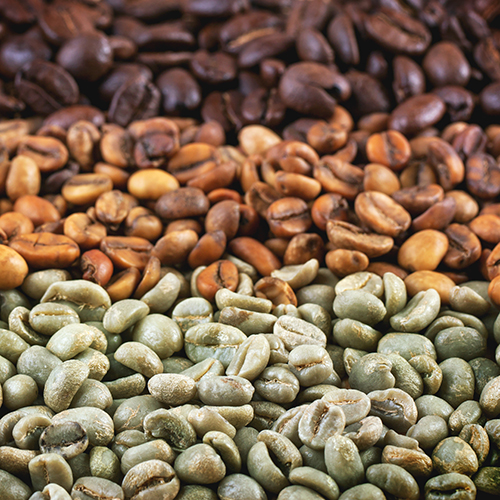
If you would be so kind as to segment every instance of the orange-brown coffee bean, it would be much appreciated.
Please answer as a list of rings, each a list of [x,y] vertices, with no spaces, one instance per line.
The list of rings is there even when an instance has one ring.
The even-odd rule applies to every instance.
[[[13,206],[13,210],[27,216],[33,223],[35,227],[50,222],[55,222],[60,221],[61,217],[56,207],[47,200],[38,196],[30,195],[24,195],[16,200]]]
[[[402,189],[393,193],[392,198],[405,208],[411,215],[419,215],[436,203],[444,199],[444,191],[442,187],[436,184],[431,184],[424,186],[415,186]]]
[[[275,183],[274,184],[276,189],[281,195],[289,197],[297,197],[308,201],[313,200],[318,196],[322,188],[320,182],[308,176],[282,171],[277,171],[275,177]]]
[[[210,191],[207,196],[211,204],[213,205],[221,201],[230,200],[236,201],[241,204],[243,201],[241,194],[237,191],[232,189],[226,188],[220,188]]]
[[[398,176],[390,169],[382,164],[371,163],[365,166],[364,170],[363,187],[365,191],[377,191],[390,195],[402,188]]]
[[[452,288],[456,286],[455,282],[445,274],[433,271],[423,270],[414,272],[408,275],[404,280],[409,296],[412,297],[421,291],[425,291],[431,288],[435,289],[440,296],[442,305],[448,305]]]
[[[163,226],[160,219],[156,215],[146,208],[141,206],[138,206],[133,208],[129,211],[125,220],[124,229],[125,235],[138,237],[153,241],[157,239],[161,236],[163,230]]]
[[[94,173],[108,176],[111,180],[113,185],[113,189],[126,190],[127,186],[128,180],[130,176],[129,172],[118,167],[107,163],[102,162],[98,162],[94,164],[93,171]]]
[[[378,163],[386,166],[395,171],[401,170],[407,163],[411,155],[411,151],[410,144],[404,135],[397,131],[393,130],[392,130],[371,135],[368,140],[366,146],[366,154],[369,161],[373,163]]]
[[[101,137],[101,134],[98,128],[92,123],[88,121],[82,120],[76,122],[69,127],[66,137],[66,143],[71,157],[75,159],[82,168],[86,170],[90,169],[94,163],[94,153]]]
[[[329,270],[339,277],[343,277],[354,273],[366,270],[369,264],[369,259],[364,253],[354,250],[338,249],[329,251],[325,256],[325,262]]]
[[[240,221],[240,204],[232,200],[224,200],[212,206],[208,211],[205,218],[205,230],[207,233],[222,230],[225,234],[228,241],[235,237],[239,227]]]
[[[135,290],[133,297],[136,299],[140,299],[158,283],[161,277],[161,263],[159,259],[155,256],[151,256],[148,261],[143,272],[141,281],[140,281]]]
[[[122,168],[126,168],[133,164],[133,140],[129,132],[115,124],[105,124],[102,128],[103,135],[100,141],[100,152],[103,159],[107,163]]]
[[[24,195],[38,195],[41,185],[41,176],[40,171],[34,160],[27,156],[23,155],[18,155],[12,159],[5,181],[5,191],[8,197],[13,201]]]
[[[9,245],[21,255],[26,261],[30,267],[38,269],[57,268],[67,268],[74,263],[80,255],[80,250],[77,244],[71,239],[66,236],[45,232],[22,235],[18,236],[10,241]]]
[[[482,249],[479,238],[466,226],[460,224],[454,223],[444,230],[449,240],[449,248],[443,260],[446,265],[453,269],[466,269],[480,258]]]
[[[245,192],[250,191],[249,190],[254,183],[260,182],[259,172],[262,162],[262,157],[258,155],[252,155],[246,158],[241,167],[239,174],[239,180],[242,190]]]
[[[375,112],[367,115],[362,116],[359,120],[357,124],[358,129],[369,132],[370,134],[374,134],[382,132],[387,130],[388,126],[389,114],[382,112]]]
[[[324,251],[325,246],[322,238],[317,233],[305,233],[294,236],[289,242],[283,257],[283,261],[284,265],[293,265],[302,264],[314,258],[321,262],[323,261]]]
[[[128,192],[140,200],[151,200],[155,201],[163,195],[174,190],[180,188],[179,183],[176,178],[167,172],[154,168],[150,168],[146,169],[142,169],[133,173],[129,178],[127,184]]]
[[[95,203],[95,217],[110,229],[117,230],[122,222],[124,221],[131,210],[138,205],[138,200],[130,194],[117,190],[113,190],[104,193],[99,196]]]
[[[449,246],[448,238],[444,233],[434,230],[424,230],[410,236],[401,246],[398,252],[398,264],[405,269],[411,271],[432,270],[436,269],[448,250]]]
[[[500,243],[493,248],[487,257],[484,264],[488,279],[491,280],[500,275]]]
[[[451,190],[458,184],[464,180],[465,172],[465,168],[461,159],[451,145],[441,139],[435,138],[428,144],[428,158],[429,162],[439,179],[439,183],[445,191]]]
[[[488,295],[492,303],[498,308],[500,308],[500,276],[496,276],[498,277],[493,278],[489,284],[488,289]]]
[[[305,201],[299,198],[286,197],[276,201],[269,206],[267,211],[266,218],[270,228],[274,235],[278,237],[290,238],[298,234],[306,232],[312,224],[312,219],[307,205]]]
[[[500,192],[500,167],[492,156],[484,153],[476,153],[468,157],[466,163],[466,185],[471,194],[482,199],[491,199],[497,196]]]
[[[186,184],[190,180],[201,174],[208,172],[216,167],[220,161],[220,155],[215,147],[208,144],[198,143],[192,143],[184,146],[170,159],[167,170],[182,184]]]
[[[227,238],[223,230],[217,230],[217,231],[205,233],[198,241],[188,257],[188,263],[190,267],[194,269],[200,266],[206,266],[220,259],[225,251]]]
[[[410,160],[407,166],[400,172],[399,177],[402,188],[407,188],[417,186],[424,187],[433,184],[439,185],[439,180],[437,175],[431,166],[429,162],[424,159],[417,159],[413,160]]]
[[[372,233],[365,231],[359,227],[346,222],[330,220],[327,223],[326,230],[329,241],[333,244],[335,248],[341,248],[351,250],[357,250],[364,253],[369,259],[378,257],[387,253],[391,250],[394,244],[394,240],[389,236]]]
[[[187,186],[196,187],[202,190],[203,192],[208,193],[215,189],[224,188],[232,184],[236,174],[237,164],[232,161],[228,161],[217,166],[208,172],[203,173],[191,179],[187,182]]]
[[[82,278],[93,282],[101,286],[105,286],[111,278],[113,273],[113,263],[104,253],[96,249],[92,249],[82,254],[80,261],[80,269],[82,272]]]
[[[106,227],[102,224],[100,222],[94,221],[85,213],[75,213],[68,216],[64,221],[63,231],[65,235],[69,237],[77,243],[83,250],[87,250],[98,247],[102,239],[107,236]]]
[[[273,305],[277,306],[281,304],[297,306],[297,299],[295,293],[290,285],[286,282],[278,278],[272,277],[264,277],[257,281],[254,286],[254,290],[256,297],[267,299],[272,301]]]
[[[390,263],[384,262],[371,262],[365,271],[372,272],[382,277],[383,277],[385,273],[390,272],[394,274],[400,278],[404,280],[408,275],[406,271],[400,267]]]
[[[101,240],[100,246],[100,250],[106,254],[117,268],[121,269],[134,267],[141,271],[144,269],[149,259],[153,246],[149,241],[143,238],[128,236],[107,236]]]
[[[378,234],[384,234],[393,237],[399,236],[409,228],[411,223],[411,216],[402,206],[387,195],[383,193],[375,191],[366,191],[359,194],[356,198],[354,205],[356,214],[365,225]]]
[[[339,194],[349,200],[353,200],[362,189],[364,173],[362,169],[347,162],[338,159],[331,155],[322,157],[321,160],[314,165],[313,174],[314,178],[320,182],[325,191]]]
[[[198,234],[192,230],[188,229],[185,230],[169,232],[157,241],[151,253],[151,255],[158,257],[163,266],[172,266],[184,263],[198,241]]]
[[[113,184],[111,180],[108,176],[103,174],[88,173],[86,174],[79,174],[66,181],[62,188],[61,193],[66,200],[67,201],[75,205],[88,205],[94,203],[101,194],[113,190]]]
[[[28,136],[22,139],[17,149],[17,154],[29,156],[37,165],[40,171],[44,173],[51,172],[61,169],[67,163],[69,156],[66,146],[59,140],[53,137],[33,136]]]
[[[199,221],[192,219],[180,219],[172,221],[168,224],[163,234],[167,234],[174,231],[180,231],[189,229],[195,231],[199,236],[203,232],[203,228]]]
[[[414,219],[412,223],[412,229],[415,231],[420,231],[426,229],[444,230],[452,221],[455,215],[456,209],[456,202],[454,198],[449,197],[445,197],[442,201],[438,202],[432,206],[423,213]]]
[[[114,275],[110,280],[105,288],[109,295],[112,302],[114,302],[131,297],[140,281],[141,277],[140,271],[137,268],[131,267]]]
[[[500,216],[492,214],[485,214],[478,216],[469,223],[470,229],[481,239],[489,243],[496,244],[500,242]]]
[[[2,230],[6,239],[10,239],[15,237],[19,235],[32,233],[34,230],[34,225],[32,221],[27,216],[17,212],[8,212],[0,215],[0,230]]]
[[[311,208],[311,215],[315,225],[320,229],[324,231],[328,220],[338,220],[347,222],[349,215],[349,206],[347,200],[339,194],[331,193],[323,194],[315,200]]]
[[[203,191],[197,188],[189,187],[183,187],[162,195],[157,201],[155,206],[155,210],[158,216],[164,219],[181,219],[202,216],[206,214],[210,207],[209,200]]]
[[[220,260],[215,262],[214,262],[198,274],[196,281],[196,286],[200,294],[206,299],[210,301],[214,300],[216,292],[224,287],[232,291],[236,291],[239,281],[239,276],[237,266],[230,261],[226,260]]]
[[[265,218],[268,208],[272,203],[281,198],[281,196],[275,188],[264,182],[256,182],[246,192],[244,198],[245,203],[253,208],[261,217]]]
[[[283,259],[285,253],[288,246],[290,240],[283,238],[271,238],[264,241],[264,245],[276,255],[279,259]]]
[[[319,160],[319,156],[313,148],[304,142],[296,141],[282,141],[269,149],[266,153],[265,159],[270,162],[275,170],[281,169],[285,171],[306,175],[310,175],[314,164]]]
[[[478,214],[479,210],[479,206],[474,198],[464,191],[458,190],[453,190],[447,192],[445,197],[454,199],[456,203],[456,208],[454,218],[454,222],[463,224],[471,221]]]
[[[0,289],[4,290],[8,290],[16,288],[22,285],[23,282],[28,273],[28,265],[26,261],[16,250],[5,245],[0,245]]]
[[[307,141],[319,154],[329,154],[333,153],[344,146],[346,144],[348,136],[348,131],[339,124],[333,123],[328,123],[324,121],[318,121],[307,131]]]
[[[255,239],[250,237],[239,237],[230,241],[228,245],[228,250],[237,257],[254,266],[261,275],[268,276],[275,270],[281,268],[281,262],[272,252],[261,243]]]
[[[258,231],[259,227],[260,218],[258,214],[255,209],[248,205],[242,203],[240,206],[240,216],[238,234],[242,236],[250,236],[254,234]]]

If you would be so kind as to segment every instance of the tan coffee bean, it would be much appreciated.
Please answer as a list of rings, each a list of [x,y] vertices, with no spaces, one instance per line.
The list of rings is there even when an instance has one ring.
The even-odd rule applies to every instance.
[[[67,181],[62,188],[61,192],[63,196],[67,201],[76,205],[86,205],[94,203],[101,194],[113,190],[113,185],[111,180],[107,175],[90,173],[76,175]]]
[[[156,201],[161,196],[180,187],[176,178],[167,172],[159,169],[151,168],[153,169],[143,169],[136,172],[131,175],[128,180],[127,185],[128,190],[132,195],[141,200],[152,200]]]
[[[22,284],[28,272],[28,265],[23,257],[15,250],[5,245],[0,245],[0,288],[3,289],[8,290],[16,288]]]
[[[342,277],[358,272],[366,270],[369,264],[369,259],[364,253],[354,250],[340,249],[329,251],[325,256],[325,262],[328,268],[333,273],[337,276]]]
[[[417,271],[408,275],[404,280],[409,296],[415,296],[418,292],[427,290],[433,288],[440,294],[441,303],[447,305],[449,302],[451,290],[456,286],[455,282],[445,275],[445,274],[433,271],[424,270],[420,271]]]
[[[383,165],[375,163],[371,163],[365,166],[364,170],[363,187],[365,191],[378,191],[386,194],[390,196],[396,191],[402,188],[398,177],[391,169]]]
[[[493,214],[483,214],[485,215],[480,215],[473,219],[469,224],[470,229],[481,239],[489,243],[496,244],[500,242],[500,216]]]
[[[24,195],[38,195],[41,184],[41,175],[38,167],[34,160],[25,155],[18,155],[13,158],[9,168],[5,182],[5,190],[8,197],[13,201]]]
[[[434,230],[423,230],[411,236],[401,245],[398,254],[398,264],[402,267],[410,271],[435,270],[448,250],[449,244],[448,239],[444,233]]]

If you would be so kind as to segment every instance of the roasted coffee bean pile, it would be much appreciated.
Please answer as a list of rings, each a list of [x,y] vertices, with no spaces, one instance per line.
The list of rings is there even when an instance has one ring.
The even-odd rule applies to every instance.
[[[0,495],[3,500],[134,499],[258,500],[486,499],[500,496],[500,24],[500,3],[495,0],[52,0],[0,0]]]

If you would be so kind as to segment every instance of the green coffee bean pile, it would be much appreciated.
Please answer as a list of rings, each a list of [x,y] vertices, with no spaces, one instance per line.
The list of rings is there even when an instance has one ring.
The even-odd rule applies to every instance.
[[[275,290],[256,286],[257,272],[251,265],[227,255],[240,271],[237,291],[219,288],[212,303],[199,295],[196,285],[201,268],[187,276],[166,267],[159,283],[141,298],[112,302],[103,287],[85,280],[71,280],[67,272],[51,269],[30,273],[20,290],[0,291],[0,497],[4,500],[128,499],[353,500],[395,498],[418,500],[494,498],[500,491],[500,314],[488,299],[488,282],[467,282],[450,290],[449,304],[442,304],[440,294],[431,287],[409,298],[404,281],[394,274],[355,273],[340,280],[315,260],[273,272]],[[297,307],[278,292],[286,285],[296,294]]]

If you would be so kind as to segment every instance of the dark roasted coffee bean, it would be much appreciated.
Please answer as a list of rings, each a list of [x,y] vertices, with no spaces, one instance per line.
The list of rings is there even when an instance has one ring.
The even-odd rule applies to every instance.
[[[398,53],[403,52],[410,55],[418,55],[424,53],[431,41],[431,35],[427,28],[419,21],[402,12],[398,12],[387,8],[383,8],[373,14],[366,16],[364,27],[368,35],[383,47],[393,52]]]
[[[79,96],[79,89],[73,77],[65,70],[59,66],[47,61],[36,59],[16,75],[15,85],[20,98],[37,113],[44,115],[48,115],[62,108],[77,103]]]
[[[67,41],[62,45],[56,57],[56,61],[74,77],[79,80],[94,82],[106,74],[111,68],[113,61],[113,52],[110,44],[106,36],[98,32],[93,33],[82,34]]]
[[[425,76],[420,66],[416,64],[413,60],[406,56],[396,56],[393,60],[393,80],[392,87],[397,102],[400,103],[413,96],[421,94],[425,92]]]
[[[131,121],[136,120],[152,118],[158,114],[161,98],[160,90],[143,75],[139,75],[124,82],[118,89],[114,95],[110,104],[109,111],[109,120],[122,126],[128,125]]]
[[[343,13],[339,13],[333,18],[328,27],[328,38],[330,42],[342,61],[346,64],[358,65],[360,58],[359,49],[352,20],[349,16]]]
[[[325,118],[330,118],[333,113],[336,103],[336,97],[340,97],[347,90],[344,90],[343,77],[340,81],[338,76],[329,68],[321,64],[308,62],[294,64],[288,67],[283,76],[280,82],[280,93],[281,97],[287,106],[292,109],[299,112]],[[338,84],[341,83],[342,87]]]
[[[163,72],[157,78],[156,83],[163,97],[163,110],[168,114],[176,114],[181,113],[185,110],[191,110],[197,108],[201,101],[201,90],[199,85],[193,77],[185,70],[181,68],[175,68]]]

